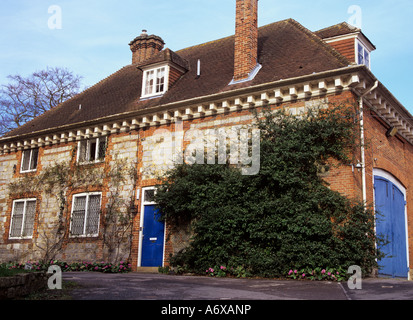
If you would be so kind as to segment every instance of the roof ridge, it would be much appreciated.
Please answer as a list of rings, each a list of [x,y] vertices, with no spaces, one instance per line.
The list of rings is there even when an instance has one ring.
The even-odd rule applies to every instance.
[[[177,50],[175,53],[186,50],[203,46],[217,42],[225,40],[231,38],[235,37],[235,34],[233,34],[231,35],[217,39],[208,41],[206,42],[191,46]],[[258,30],[276,24],[288,21],[294,19],[289,18],[287,19],[286,19],[274,22],[261,26],[258,27]]]
[[[324,31],[338,26],[343,25],[347,26],[350,29],[356,31],[361,31],[361,29],[353,25],[352,25],[345,21],[343,21],[343,22],[335,24],[336,25],[329,26],[316,31],[314,31],[314,33],[318,33]]]

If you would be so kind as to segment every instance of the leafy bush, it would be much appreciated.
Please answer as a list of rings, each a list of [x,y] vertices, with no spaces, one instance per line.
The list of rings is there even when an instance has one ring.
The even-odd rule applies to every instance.
[[[261,131],[261,166],[259,174],[252,176],[243,176],[238,168],[228,165],[181,164],[172,169],[158,189],[156,200],[165,220],[173,227],[192,230],[193,237],[186,248],[171,258],[171,264],[187,271],[203,274],[211,267],[215,271],[208,274],[217,274],[216,266],[243,266],[246,274],[267,277],[285,276],[289,272],[288,265],[300,270],[314,270],[320,266],[329,266],[346,269],[351,265],[359,265],[365,274],[378,265],[375,259],[380,256],[375,247],[376,241],[374,230],[374,212],[358,201],[348,199],[331,189],[320,175],[320,168],[328,168],[351,163],[354,149],[357,144],[357,132],[354,122],[356,116],[352,107],[339,106],[311,111],[300,117],[288,116],[282,111],[275,113],[268,111],[263,118],[257,118],[258,126]]]

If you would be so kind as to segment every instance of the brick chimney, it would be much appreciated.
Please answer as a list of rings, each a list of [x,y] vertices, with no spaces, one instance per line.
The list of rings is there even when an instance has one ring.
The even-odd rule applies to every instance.
[[[236,0],[236,22],[235,45],[234,77],[233,82],[236,82],[248,80],[253,72],[257,69],[258,64],[257,60],[258,56],[258,0]]]
[[[129,43],[130,48],[132,52],[132,64],[138,64],[153,56],[154,54],[158,53],[163,50],[165,44],[162,38],[158,36],[152,35],[148,35],[146,30],[143,30],[140,36],[139,36]]]

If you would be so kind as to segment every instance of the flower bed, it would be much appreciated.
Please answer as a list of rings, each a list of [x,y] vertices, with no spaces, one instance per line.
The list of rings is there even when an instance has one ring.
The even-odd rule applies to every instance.
[[[337,281],[339,282],[348,280],[349,276],[348,272],[342,268],[332,269],[334,268],[316,268],[314,269],[303,269],[299,270],[295,269],[291,269],[287,274],[287,278],[294,279],[318,281]]]
[[[131,264],[122,260],[120,263],[115,264],[104,262],[90,262],[86,261],[73,263],[67,263],[63,261],[56,260],[52,260],[46,263],[42,262],[35,262],[29,261],[25,264],[19,263],[11,263],[3,264],[3,268],[10,269],[10,270],[17,269],[23,270],[29,266],[32,270],[39,271],[47,271],[50,266],[55,265],[59,266],[63,272],[72,272],[87,271],[92,272],[115,273],[126,273],[131,271]]]

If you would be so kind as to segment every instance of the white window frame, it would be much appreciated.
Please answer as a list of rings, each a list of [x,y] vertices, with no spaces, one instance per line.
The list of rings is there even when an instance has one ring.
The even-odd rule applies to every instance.
[[[39,154],[39,150],[38,148],[34,148],[32,149],[24,150],[22,151],[22,155],[20,171],[22,173],[32,172],[36,172],[37,170]],[[29,152],[29,158],[28,169],[24,169],[23,164],[24,166],[26,156]],[[32,169],[29,169],[32,167],[33,161],[34,161],[36,160],[36,167]],[[34,158],[34,151],[37,151],[37,159],[35,159]]]
[[[102,193],[100,192],[90,192],[88,193],[82,193],[73,195],[72,201],[72,205],[70,222],[69,237],[74,238],[75,238],[98,237],[99,233],[100,226],[100,222],[102,210],[101,208],[102,206]],[[99,219],[97,228],[97,232],[92,234],[88,234],[86,233],[87,223],[87,219],[89,212],[88,208],[90,196],[95,196],[97,195],[101,196],[100,197],[100,208]],[[77,235],[72,234],[72,227],[73,215],[75,203],[76,198],[80,198],[78,197],[86,197],[85,208],[85,214],[84,219],[83,230],[82,234],[75,234]]]
[[[357,62],[357,64],[362,65],[366,65],[370,70],[371,68],[371,51],[358,39],[356,39],[355,44],[355,51]],[[360,61],[359,56],[359,46],[361,46],[363,55],[363,61]],[[368,58],[369,60],[367,65],[365,62],[366,52],[368,54]]]
[[[99,159],[99,152],[101,143],[107,144],[107,137],[97,137],[99,138],[94,138],[83,140],[78,142],[77,161],[77,163],[85,164],[94,163],[100,163],[105,161],[106,155],[106,150],[105,153],[105,157],[101,159]],[[96,141],[95,157],[94,161],[90,159],[90,152],[91,144]],[[80,157],[82,150],[82,144],[86,144],[86,159],[81,161]]]
[[[27,212],[27,203],[30,202],[35,202],[35,207],[34,218],[32,219],[35,219],[37,204],[37,199],[35,198],[28,198],[26,199],[22,199],[14,200],[13,203],[11,218],[9,232],[9,239],[31,239],[33,238],[34,228],[34,221],[33,224],[33,228],[30,236],[23,236],[23,232],[25,224],[26,224]],[[15,207],[16,203],[24,203],[23,215],[22,220],[20,235],[21,236],[13,236],[11,235],[13,223],[13,218],[15,214]]]
[[[158,66],[143,70],[142,92],[141,97],[142,98],[148,98],[161,96],[168,90],[169,82],[169,73],[170,69],[169,65],[158,65]],[[164,79],[163,90],[161,91],[157,91],[157,86],[156,81],[158,74],[163,68],[164,70]],[[147,93],[146,89],[147,89],[148,74],[152,72],[154,72],[154,84],[153,84],[151,92]]]

